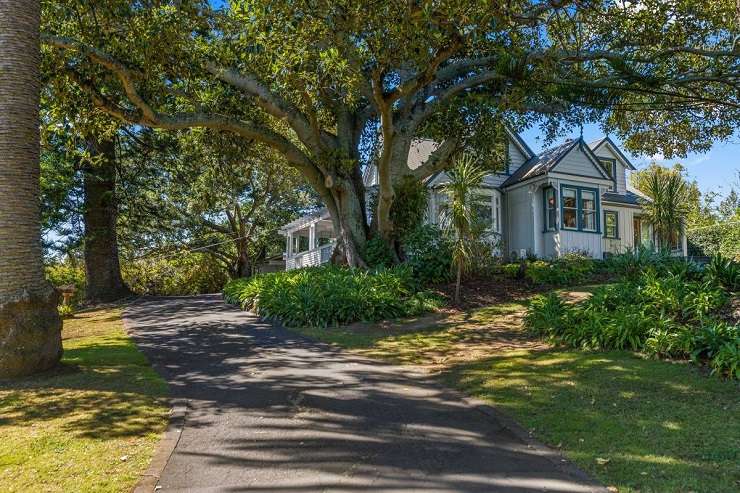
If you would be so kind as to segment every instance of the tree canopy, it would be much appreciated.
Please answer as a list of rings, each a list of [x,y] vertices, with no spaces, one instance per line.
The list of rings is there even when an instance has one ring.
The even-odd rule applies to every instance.
[[[128,124],[172,130],[203,127],[263,144],[282,156],[285,164],[299,171],[328,207],[348,263],[362,265],[359,249],[370,233],[362,172],[371,160],[378,167],[377,234],[386,239],[393,238],[392,208],[397,187],[405,175],[422,179],[446,167],[454,153],[471,148],[500,166],[505,159],[502,127],[541,124],[549,135],[592,121],[623,139],[628,150],[671,156],[708,148],[714,140],[730,138],[740,122],[738,20],[735,2],[645,1],[521,0],[489,5],[474,1],[394,1],[304,0],[293,2],[234,0],[221,9],[201,0],[105,1],[44,3],[43,37],[50,66],[65,78],[73,94],[85,94],[96,108]],[[409,147],[420,137],[432,137],[440,144],[424,164],[411,171],[406,164]]]

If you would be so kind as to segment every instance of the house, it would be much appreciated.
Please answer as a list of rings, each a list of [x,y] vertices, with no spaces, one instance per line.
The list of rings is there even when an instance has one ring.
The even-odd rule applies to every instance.
[[[598,258],[642,246],[654,248],[656,243],[652,228],[641,216],[640,192],[627,186],[627,171],[636,169],[608,136],[588,144],[582,139],[571,139],[536,155],[517,133],[508,131],[508,159],[504,170],[487,175],[478,194],[478,210],[490,224],[490,231],[500,239],[499,253],[514,258],[525,256],[552,258],[576,251]],[[302,217],[282,227],[280,231],[286,238],[286,270],[329,262],[335,242],[328,211],[322,210],[313,215]],[[437,223],[447,197],[441,190],[448,177],[442,171],[424,180],[430,190],[427,221]],[[408,164],[411,169],[418,167],[436,149],[436,143],[429,140],[417,140],[410,150]],[[369,166],[364,177],[366,187],[370,189],[377,185],[377,169]],[[671,248],[675,254],[686,255],[686,239],[684,235]]]

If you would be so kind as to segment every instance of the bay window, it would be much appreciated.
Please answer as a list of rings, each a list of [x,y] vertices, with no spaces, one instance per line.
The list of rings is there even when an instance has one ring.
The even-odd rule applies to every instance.
[[[599,232],[599,193],[597,189],[563,185],[561,189],[562,219],[562,228],[588,232]]]
[[[585,231],[596,231],[596,196],[595,192],[582,190],[581,192],[581,200],[580,204],[581,208],[581,223],[580,228]]]
[[[564,228],[577,229],[578,206],[577,205],[577,189],[573,188],[562,188],[562,216],[563,214],[562,222]]]
[[[555,188],[549,187],[544,189],[545,218],[545,231],[552,231],[556,230],[557,204]]]

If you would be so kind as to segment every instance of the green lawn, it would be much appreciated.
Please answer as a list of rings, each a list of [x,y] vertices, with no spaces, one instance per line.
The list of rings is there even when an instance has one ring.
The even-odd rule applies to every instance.
[[[106,491],[130,491],[147,467],[167,420],[166,384],[154,371],[123,330],[119,310],[114,308],[83,313],[65,321],[63,334],[65,351],[62,368],[37,377],[0,382],[0,491]]]
[[[366,354],[399,362],[426,366],[441,371],[448,383],[489,402],[513,417],[539,439],[553,446],[559,446],[567,456],[607,485],[616,487],[620,492],[732,492],[740,490],[740,388],[737,383],[710,377],[691,365],[644,359],[627,352],[593,353],[548,348],[527,338],[521,327],[522,303],[511,303],[455,315],[435,316],[404,322],[336,329],[298,329],[302,334]]]
[[[626,352],[592,353],[554,350],[542,352],[515,352],[452,368],[446,376],[449,382],[471,394],[485,399],[513,417],[522,425],[548,444],[561,447],[567,456],[606,484],[616,486],[623,492],[735,492],[740,488],[740,389],[736,383],[707,377],[694,367],[653,360],[646,360]]]

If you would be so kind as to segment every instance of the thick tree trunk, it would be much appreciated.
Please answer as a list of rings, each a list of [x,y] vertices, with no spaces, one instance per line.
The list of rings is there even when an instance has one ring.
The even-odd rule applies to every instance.
[[[327,205],[329,209],[339,244],[339,248],[344,261],[348,265],[352,267],[367,267],[362,255],[367,236],[367,222],[364,203],[364,188],[348,180],[332,188],[331,200]]]
[[[93,162],[84,165],[84,209],[83,214],[85,230],[84,253],[86,276],[86,299],[91,302],[108,302],[128,296],[130,291],[123,281],[121,276],[116,232],[118,211],[116,193],[115,142],[111,140],[103,140],[89,139],[88,148]]]
[[[30,0],[0,0],[0,378],[28,374],[50,368],[58,362],[62,353],[60,330],[61,323],[57,310],[58,294],[44,278],[40,235],[39,186],[39,65],[40,61],[39,40],[40,2]]]

